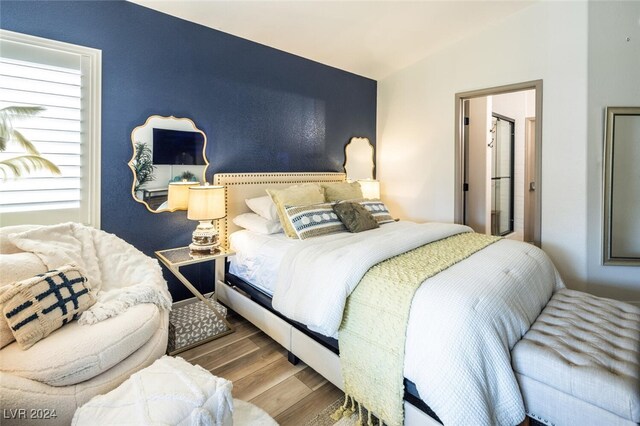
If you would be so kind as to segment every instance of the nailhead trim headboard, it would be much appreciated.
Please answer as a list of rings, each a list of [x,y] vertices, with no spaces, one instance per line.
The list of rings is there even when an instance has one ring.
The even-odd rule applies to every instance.
[[[228,247],[228,236],[233,232],[240,229],[231,220],[234,216],[251,211],[246,204],[244,199],[267,195],[265,190],[271,188],[279,189],[298,184],[314,182],[345,182],[346,174],[338,172],[301,172],[299,173],[222,173],[214,174],[213,184],[224,186],[226,195],[225,208],[226,214],[225,218],[216,221],[216,227],[219,233],[221,245]]]

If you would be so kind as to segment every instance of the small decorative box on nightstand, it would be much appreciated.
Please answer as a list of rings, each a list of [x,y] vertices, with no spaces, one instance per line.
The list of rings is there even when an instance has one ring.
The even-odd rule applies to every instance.
[[[208,341],[229,333],[232,331],[222,319],[226,317],[227,313],[227,309],[219,303],[211,301],[219,314],[217,317],[208,306],[203,301],[198,301],[181,307],[175,308],[170,312],[169,321],[169,332],[167,352],[171,355],[178,353]]]

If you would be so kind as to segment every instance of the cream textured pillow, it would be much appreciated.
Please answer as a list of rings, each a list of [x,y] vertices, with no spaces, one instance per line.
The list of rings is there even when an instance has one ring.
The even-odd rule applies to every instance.
[[[340,182],[338,183],[325,183],[321,184],[325,191],[325,201],[330,202],[348,200],[362,199],[363,195],[361,187],[358,182]]]
[[[268,189],[267,192],[275,204],[277,209],[279,219],[286,235],[291,238],[298,238],[295,230],[289,220],[286,211],[286,207],[307,205],[323,203],[325,197],[323,188],[318,183],[309,183],[300,185],[292,186],[285,189]]]
[[[68,322],[76,319],[85,310],[95,303],[95,298],[88,285],[87,280],[76,265],[66,265],[56,270],[52,270],[17,283],[0,296],[0,305],[3,305],[2,312],[19,346],[23,349],[27,349],[37,342]]]

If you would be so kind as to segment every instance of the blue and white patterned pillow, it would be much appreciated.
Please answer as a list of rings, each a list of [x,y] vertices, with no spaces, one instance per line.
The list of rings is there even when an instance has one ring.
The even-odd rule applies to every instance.
[[[333,210],[334,203],[322,203],[313,205],[301,206],[289,206],[285,209],[288,217],[299,238],[303,240],[309,238],[332,234],[339,232],[349,232]]]
[[[87,279],[78,267],[71,264],[35,276],[16,283],[7,291],[0,296],[0,306],[2,306],[2,314],[20,347],[25,350],[60,327],[78,318],[80,314],[94,304],[96,300],[92,292]]]
[[[393,217],[390,214],[386,206],[382,201],[378,200],[364,200],[358,202],[362,205],[371,213],[376,220],[378,224],[390,223],[395,221]]]

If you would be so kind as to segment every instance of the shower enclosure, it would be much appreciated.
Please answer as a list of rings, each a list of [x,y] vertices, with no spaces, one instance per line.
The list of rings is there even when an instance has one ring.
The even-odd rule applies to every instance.
[[[514,164],[515,124],[514,120],[494,113],[492,117],[491,142],[489,146],[491,150],[491,235],[503,236],[513,232],[514,228]]]

